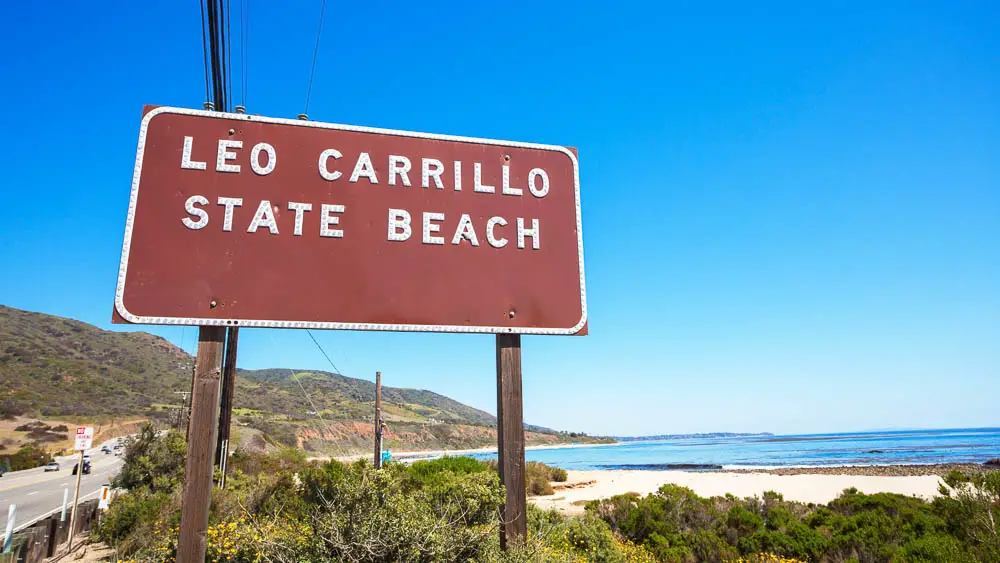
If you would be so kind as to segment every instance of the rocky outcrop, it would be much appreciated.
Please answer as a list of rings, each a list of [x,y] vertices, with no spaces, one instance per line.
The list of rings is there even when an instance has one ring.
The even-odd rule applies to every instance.
[[[778,475],[813,475],[817,474],[830,475],[890,476],[922,476],[931,475],[944,476],[953,471],[958,471],[966,474],[999,469],[1000,465],[996,466],[970,463],[966,464],[895,465],[850,466],[812,467],[796,467],[765,469],[731,469],[724,472],[739,473],[762,473]]]

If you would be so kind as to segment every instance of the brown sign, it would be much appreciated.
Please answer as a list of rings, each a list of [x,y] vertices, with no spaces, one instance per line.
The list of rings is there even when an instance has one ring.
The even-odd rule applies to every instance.
[[[115,301],[118,320],[132,323],[335,329],[546,334],[581,334],[587,331],[578,169],[575,151],[562,147],[346,126],[314,122],[147,106],[142,120]]]

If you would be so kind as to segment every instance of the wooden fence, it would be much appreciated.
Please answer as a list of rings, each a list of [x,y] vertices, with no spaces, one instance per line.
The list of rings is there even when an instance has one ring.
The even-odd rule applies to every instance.
[[[13,534],[11,552],[0,554],[0,563],[40,563],[64,550],[69,533],[69,521],[60,522],[60,514],[56,513],[35,523]],[[79,504],[76,518],[74,537],[78,538],[82,532],[90,531],[97,524],[98,512],[98,500],[90,500]]]

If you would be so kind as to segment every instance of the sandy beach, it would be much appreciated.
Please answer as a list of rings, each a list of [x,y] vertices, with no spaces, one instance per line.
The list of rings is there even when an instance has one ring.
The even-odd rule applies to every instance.
[[[897,476],[818,474],[781,475],[761,473],[659,471],[625,470],[591,470],[587,471],[569,471],[566,483],[555,483],[555,495],[529,498],[535,505],[544,509],[553,509],[568,514],[583,513],[582,502],[632,492],[644,495],[654,492],[667,483],[688,487],[701,497],[721,496],[730,493],[738,497],[760,496],[767,490],[778,492],[788,500],[810,503],[827,503],[837,497],[844,489],[852,487],[866,493],[888,492],[916,496],[929,499],[937,495],[940,478],[936,475],[919,475]]]
[[[392,451],[392,457],[393,461],[410,461],[418,459],[430,459],[447,456],[462,456],[474,454],[497,453],[497,446],[489,446],[480,448],[470,449],[438,450],[408,451]],[[566,444],[551,444],[531,446],[526,446],[525,451],[539,450],[576,448],[608,447],[620,445],[616,443],[591,444],[587,443],[570,443]],[[369,457],[371,453],[360,453],[341,456],[331,458],[343,462],[350,462]],[[309,458],[310,460],[325,461],[331,459],[330,457],[318,456]]]

